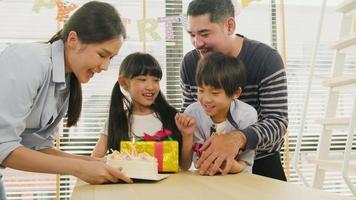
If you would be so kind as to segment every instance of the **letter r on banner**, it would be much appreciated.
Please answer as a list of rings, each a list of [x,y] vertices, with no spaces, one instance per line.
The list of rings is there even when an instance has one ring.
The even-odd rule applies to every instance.
[[[149,34],[152,38],[155,41],[159,41],[163,39],[157,34],[156,30],[158,26],[158,22],[154,19],[144,19],[142,20],[138,20],[138,21],[139,39],[141,41],[146,41],[146,34]]]

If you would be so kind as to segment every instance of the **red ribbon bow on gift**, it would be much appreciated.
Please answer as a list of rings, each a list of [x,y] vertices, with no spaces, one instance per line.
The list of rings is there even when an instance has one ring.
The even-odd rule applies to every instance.
[[[168,129],[164,129],[160,131],[159,131],[154,135],[152,136],[148,134],[144,133],[144,137],[143,135],[144,140],[149,141],[160,141],[167,140],[171,140],[173,139],[169,136],[172,134],[172,131]]]
[[[163,157],[164,153],[163,142],[159,142],[165,140],[173,140],[170,136],[172,133],[173,132],[167,129],[162,129],[164,130],[159,131],[155,134],[152,136],[148,134],[144,133],[144,137],[143,135],[144,140],[149,141],[159,141],[154,143],[155,148],[154,146],[155,152],[154,150],[154,155],[157,159],[158,165],[158,171],[161,172],[163,171]]]

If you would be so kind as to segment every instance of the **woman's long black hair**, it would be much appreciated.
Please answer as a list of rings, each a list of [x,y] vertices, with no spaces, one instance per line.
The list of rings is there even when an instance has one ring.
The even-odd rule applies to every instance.
[[[113,149],[120,150],[120,141],[129,140],[129,135],[132,112],[132,106],[130,102],[122,92],[119,83],[116,82],[112,91],[109,115],[108,130],[108,138],[107,149]],[[162,78],[162,70],[157,60],[152,56],[150,54],[137,52],[129,55],[122,61],[120,68],[119,76],[129,79],[142,75],[148,75],[156,77],[160,79]],[[178,111],[168,103],[161,91],[160,91],[151,107],[158,116],[163,125],[163,129],[168,129],[172,131],[172,139],[179,141],[179,149],[181,149],[182,137],[175,123],[175,115]]]
[[[95,1],[91,1],[80,7],[70,18],[65,24],[62,30],[55,34],[48,42],[52,43],[58,40],[66,41],[70,32],[74,30],[77,34],[80,42],[84,44],[101,43],[112,39],[121,37],[126,38],[126,33],[121,19],[117,11],[114,7],[107,3]],[[70,127],[76,124],[80,116],[82,105],[82,92],[81,85],[76,76],[72,72],[70,79],[70,90],[69,105],[67,113],[67,121],[66,126]]]

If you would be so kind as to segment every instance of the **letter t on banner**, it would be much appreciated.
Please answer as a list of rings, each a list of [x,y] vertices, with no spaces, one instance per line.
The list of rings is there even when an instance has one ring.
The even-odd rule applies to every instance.
[[[173,23],[176,23],[180,21],[180,18],[177,16],[172,16],[168,17],[160,17],[158,18],[158,22],[164,22],[165,24],[166,39],[169,40],[170,40],[174,38],[173,29]]]

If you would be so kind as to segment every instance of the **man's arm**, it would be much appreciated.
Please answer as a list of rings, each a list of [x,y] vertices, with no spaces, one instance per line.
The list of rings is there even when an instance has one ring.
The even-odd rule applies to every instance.
[[[182,106],[181,110],[182,112],[191,104],[195,102],[192,91],[192,86],[187,83],[183,82],[182,78],[180,81],[180,86],[182,90],[183,103]]]
[[[195,51],[191,51],[185,55],[181,64],[180,71],[180,86],[182,90],[183,104],[181,109],[182,113],[190,104],[196,102],[197,96],[197,87],[195,81],[195,70],[197,66],[197,63],[199,58]]]
[[[275,66],[278,70],[261,80],[258,87],[259,114],[259,118],[258,122],[242,130],[242,132],[245,136],[247,138],[246,149],[258,149],[258,151],[272,152],[273,151],[279,151],[283,144],[283,140],[288,124],[287,80],[282,61],[277,53],[270,64]]]

